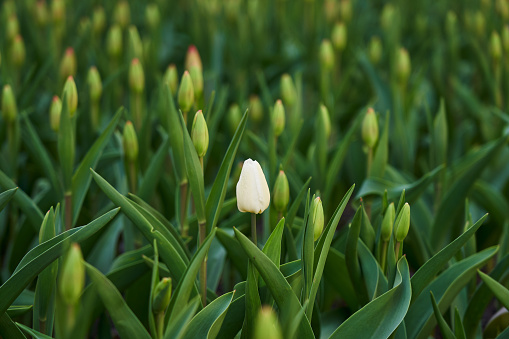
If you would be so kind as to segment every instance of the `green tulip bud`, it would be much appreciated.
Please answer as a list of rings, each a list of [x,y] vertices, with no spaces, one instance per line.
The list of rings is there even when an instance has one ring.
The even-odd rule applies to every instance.
[[[454,37],[457,33],[456,34],[457,22],[457,18],[456,14],[452,11],[448,11],[446,17],[446,31],[449,37]]]
[[[342,51],[345,49],[347,42],[347,30],[346,25],[342,22],[338,23],[336,23],[332,30],[331,39],[334,46],[338,51]]]
[[[143,93],[145,85],[145,80],[143,68],[140,62],[137,58],[136,58],[132,60],[129,70],[129,81],[130,89],[134,92],[139,94]]]
[[[495,62],[499,62],[501,60],[502,54],[502,45],[501,40],[499,34],[495,31],[493,31],[491,35],[490,42],[490,52],[491,56]]]
[[[16,5],[14,1],[12,0],[6,0],[3,2],[2,11],[6,18],[16,13]]]
[[[126,159],[130,162],[134,162],[137,160],[139,149],[137,137],[136,132],[133,125],[131,121],[127,121],[124,127],[123,134],[123,142],[124,152]]]
[[[196,66],[194,66],[190,68],[190,73],[193,85],[194,91],[194,97],[197,98],[201,98],[203,94],[203,89],[204,85],[203,78],[203,74],[201,70]]]
[[[122,31],[120,26],[118,25],[114,25],[109,29],[107,37],[107,51],[109,56],[116,59],[120,57],[122,53]]]
[[[290,106],[290,107],[294,105],[297,99],[297,92],[294,84],[292,79],[290,75],[286,73],[282,75],[280,84],[281,94],[282,97],[285,104],[286,105]]]
[[[50,126],[52,130],[56,133],[58,133],[60,124],[60,119],[62,108],[62,103],[59,97],[58,96],[54,96],[50,107]]]
[[[509,25],[505,25],[502,31],[502,42],[504,53],[507,55],[509,55]]]
[[[60,294],[64,301],[68,305],[76,305],[79,300],[85,284],[85,267],[83,263],[83,256],[79,244],[73,242],[64,260],[63,266],[60,273],[59,286]]]
[[[288,180],[284,171],[280,170],[275,182],[273,191],[272,196],[273,194],[273,202],[275,209],[279,212],[283,212],[286,208],[289,202],[289,185]]]
[[[242,114],[239,105],[235,103],[234,103],[230,105],[227,116],[227,120],[229,129],[232,136],[235,132],[242,118]]]
[[[350,0],[341,0],[340,5],[340,13],[342,20],[346,22],[350,22],[352,15],[353,10],[352,9],[352,4]]]
[[[330,41],[326,39],[323,39],[320,48],[320,61],[322,69],[328,71],[332,70],[334,66],[334,53],[332,45]]]
[[[474,27],[476,34],[480,37],[484,37],[485,35],[485,28],[486,24],[484,15],[481,11],[477,11],[475,14],[474,19]]]
[[[1,52],[0,55],[0,65],[1,67],[1,62],[2,58],[1,57]]]
[[[274,131],[274,135],[277,137],[281,135],[284,130],[285,126],[285,110],[283,105],[280,99],[278,99],[275,104],[272,114],[272,122]]]
[[[65,19],[65,1],[63,0],[52,0],[51,3],[51,12],[52,20],[55,25],[60,25],[64,23]]]
[[[329,112],[326,106],[322,104],[320,104],[319,114],[319,118],[320,120],[321,118],[324,129],[323,133],[324,132],[327,139],[330,137],[331,133],[331,122]]]
[[[63,57],[61,61],[60,68],[60,75],[62,79],[66,79],[69,76],[73,76],[76,74],[77,66],[77,62],[75,53],[73,47],[68,47],[70,48],[67,48]]]
[[[399,214],[394,228],[395,236],[397,242],[402,242],[406,237],[409,231],[410,223],[410,207],[408,203],[405,203]]]
[[[181,109],[183,113],[189,112],[194,103],[194,89],[192,80],[189,72],[186,70],[183,75],[181,81],[178,94],[178,102]]]
[[[324,215],[322,203],[320,197],[316,197],[313,201],[310,210],[309,219],[312,224],[313,228],[314,236],[314,241],[317,241],[321,234],[323,230],[324,224]]]
[[[382,28],[386,33],[390,32],[390,31],[393,26],[396,14],[396,10],[393,4],[389,3],[386,3],[382,10],[381,17],[381,24]]]
[[[100,6],[96,7],[95,7],[93,12],[92,19],[92,28],[95,35],[100,35],[104,30],[106,26],[106,14],[104,8]]]
[[[129,49],[130,57],[133,58],[137,58],[141,60],[142,60],[143,56],[143,45],[138,31],[136,27],[137,26],[131,25],[128,30],[129,40]]]
[[[155,313],[161,313],[165,312],[170,303],[172,288],[172,282],[171,278],[167,278],[165,277],[157,284],[154,290],[152,302],[152,311]]]
[[[363,120],[362,125],[362,138],[366,146],[370,148],[374,148],[378,140],[379,132],[378,123],[377,118],[373,109],[372,108],[368,108],[367,112]]]
[[[249,110],[251,119],[256,123],[262,122],[263,118],[263,105],[260,99],[257,95],[251,95],[249,99]]]
[[[159,27],[161,18],[160,17],[160,13],[159,9],[156,4],[150,4],[146,6],[145,15],[145,19],[148,25],[152,30],[156,30]]]
[[[263,306],[260,310],[257,318],[254,329],[254,339],[282,339],[283,337],[282,331],[280,326],[278,320],[277,316],[273,310],[270,306]]]
[[[4,85],[2,95],[2,106],[1,104],[2,112],[2,116],[5,121],[10,123],[14,122],[17,116],[17,109],[16,100],[13,92],[11,86],[7,84],[8,85]]]
[[[118,1],[114,10],[113,16],[114,18],[114,22],[119,25],[123,29],[127,27],[129,25],[130,21],[130,9],[128,1],[125,1],[121,0],[123,1]]]
[[[67,98],[66,103],[71,117],[73,116],[77,109],[78,103],[78,94],[77,90],[76,85],[72,76],[69,76],[66,81],[64,87],[62,97],[66,97]]]
[[[191,133],[191,137],[197,153],[199,157],[203,157],[206,153],[208,148],[209,142],[209,136],[208,129],[202,110],[199,110],[195,115],[193,121]]]
[[[20,67],[24,64],[26,56],[26,51],[24,42],[21,36],[17,35],[14,39],[14,40],[11,47],[11,63],[15,66],[19,68]]]
[[[176,95],[178,88],[178,73],[175,64],[170,64],[172,65],[169,65],[163,77],[163,83],[168,84],[170,88],[172,95]]]
[[[406,83],[410,75],[411,71],[411,67],[410,58],[406,49],[402,48],[400,48],[398,54],[397,53],[396,70],[396,74],[401,83],[404,84]]]
[[[92,66],[89,70],[87,77],[87,80],[89,88],[90,94],[90,98],[92,102],[97,102],[100,100],[102,93],[102,83],[100,75],[96,67]]]
[[[383,241],[388,242],[390,239],[392,232],[395,216],[395,210],[394,203],[391,203],[388,207],[383,218],[381,228],[381,237]]]
[[[509,2],[506,0],[497,0],[496,3],[496,12],[499,13],[502,18],[506,21],[509,19]]]
[[[187,70],[191,70],[192,67],[198,67],[199,71],[203,71],[203,68],[201,58],[197,49],[195,45],[190,45],[188,48],[185,61],[185,66]]]
[[[5,34],[7,38],[8,41],[13,41],[19,34],[19,22],[17,17],[15,14],[11,14],[13,15],[10,15],[7,21],[6,29],[6,33]]]
[[[53,216],[53,208],[51,208],[46,214],[41,225],[39,232],[39,244],[40,244],[49,240],[55,237],[56,232],[55,231],[55,226]],[[49,221],[52,220],[53,222]]]
[[[369,57],[371,62],[375,65],[379,63],[382,56],[382,44],[380,38],[376,36],[375,36],[371,38],[369,45]]]

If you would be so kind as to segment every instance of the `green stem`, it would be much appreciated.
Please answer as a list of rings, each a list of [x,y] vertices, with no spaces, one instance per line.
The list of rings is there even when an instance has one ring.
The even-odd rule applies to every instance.
[[[163,338],[164,334],[164,316],[165,318],[164,312],[160,312],[156,314],[156,327],[157,331],[156,338],[159,339]]]
[[[136,194],[137,188],[137,180],[136,165],[133,161],[129,161],[128,167],[129,165],[129,171],[128,171],[130,191],[134,194]]]
[[[383,241],[382,253],[381,262],[381,268],[383,273],[385,273],[386,265],[387,249],[388,245],[387,241]]]
[[[203,307],[207,306],[206,305],[207,299],[206,301],[207,293],[207,258],[206,256],[201,264],[199,275],[202,303]],[[206,223],[204,222],[200,222],[199,225],[199,241],[200,247],[205,240],[206,236]]]
[[[396,262],[399,260],[399,256],[400,250],[401,242],[398,242],[397,240],[395,248],[395,252]]]
[[[99,128],[99,103],[97,102],[92,102],[91,105],[91,124],[94,131],[97,132]]]
[[[180,184],[180,197],[181,201],[180,208],[180,213],[181,231],[182,237],[187,237],[188,233],[186,222],[187,197],[188,183],[184,182]]]
[[[257,237],[256,220],[256,215],[257,214],[253,213],[251,215],[251,223],[252,239],[253,243],[257,246]]]
[[[73,227],[72,226],[72,192],[70,191],[66,191],[64,196],[65,204],[65,226],[66,230],[68,230]]]
[[[367,173],[366,177],[369,178],[371,174],[371,170],[373,158],[373,148],[369,147],[368,149],[367,160],[367,169],[366,173]]]

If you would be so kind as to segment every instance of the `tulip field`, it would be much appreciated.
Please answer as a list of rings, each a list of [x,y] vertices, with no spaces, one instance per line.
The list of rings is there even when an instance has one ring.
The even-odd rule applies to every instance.
[[[293,0],[92,0],[3,0],[0,9],[0,338],[82,339],[86,338],[167,339],[221,338],[258,339],[309,338],[358,339],[464,339],[509,338],[509,0]]]

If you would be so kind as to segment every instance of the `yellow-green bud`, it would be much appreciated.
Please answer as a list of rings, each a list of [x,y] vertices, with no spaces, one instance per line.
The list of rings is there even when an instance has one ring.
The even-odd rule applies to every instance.
[[[178,73],[175,64],[170,64],[172,65],[169,65],[164,75],[163,80],[164,83],[169,85],[172,95],[176,95],[178,88]]]
[[[322,121],[324,129],[324,132],[327,139],[330,137],[331,133],[331,122],[329,112],[326,106],[322,104],[320,104],[319,115],[319,117]]]
[[[286,73],[282,75],[280,84],[281,94],[283,100],[285,104],[285,105],[290,106],[290,107],[294,105],[297,99],[297,92],[295,86],[291,77],[289,74]]]
[[[232,136],[235,132],[242,118],[242,114],[239,106],[235,103],[233,103],[229,108],[227,118],[228,125]]]
[[[477,11],[475,14],[474,18],[475,30],[476,34],[480,37],[484,37],[485,33],[485,28],[486,24],[484,15],[481,11]]]
[[[125,28],[129,25],[130,21],[130,10],[129,3],[126,1],[121,0],[123,1],[118,1],[114,10],[113,17],[114,15],[114,22],[120,25],[121,28]]]
[[[57,25],[61,25],[65,20],[65,1],[63,0],[52,0],[51,3],[51,14],[53,23]]]
[[[107,37],[107,51],[109,56],[113,58],[118,58],[121,56],[122,52],[122,31],[120,26],[118,25],[114,25],[109,29]]]
[[[456,33],[457,22],[457,18],[456,14],[452,11],[448,11],[446,17],[446,31],[449,37],[453,37]]]
[[[328,39],[324,39],[321,44],[320,47],[320,61],[322,69],[328,71],[332,70],[334,66],[334,53],[333,48],[331,43]]]
[[[257,95],[251,95],[249,99],[249,110],[250,114],[249,115],[252,120],[256,123],[262,122],[263,118],[263,105],[260,99]]]
[[[189,112],[192,107],[194,103],[194,89],[192,80],[190,75],[188,71],[186,70],[183,75],[181,81],[178,94],[178,102],[182,112]]]
[[[65,95],[66,99],[66,103],[71,117],[73,116],[77,109],[78,103],[78,94],[75,82],[72,76],[69,76],[66,81],[64,87],[62,97],[62,99]]]
[[[253,339],[282,339],[283,337],[282,331],[280,326],[278,320],[277,316],[273,310],[270,306],[263,306],[260,310],[255,323]]]
[[[379,63],[382,56],[382,43],[379,37],[375,36],[371,38],[369,46],[369,57],[371,61],[375,65]]]
[[[313,201],[310,210],[309,219],[312,224],[313,228],[314,236],[314,241],[317,241],[321,234],[323,230],[324,224],[324,215],[322,203],[320,197],[316,197]]]
[[[502,32],[502,42],[504,53],[509,56],[509,25],[505,25]]]
[[[289,185],[288,180],[284,171],[280,170],[275,182],[273,192],[272,194],[274,207],[279,212],[283,212],[286,208],[289,202]]]
[[[490,53],[492,57],[495,62],[499,62],[502,56],[502,45],[501,40],[499,34],[495,31],[493,31],[491,35],[490,42]]]
[[[274,135],[277,137],[281,135],[284,130],[285,126],[285,110],[283,105],[280,99],[278,99],[275,104],[272,114],[272,122],[274,131]]]
[[[383,241],[388,242],[390,239],[392,232],[395,216],[395,210],[394,203],[391,203],[387,208],[384,217],[382,221],[381,230],[381,237]]]
[[[154,290],[152,302],[152,311],[155,313],[161,313],[165,312],[170,303],[172,288],[172,282],[171,278],[167,278],[165,277],[157,284]]]
[[[17,35],[14,39],[14,40],[11,47],[11,63],[15,66],[19,68],[20,67],[24,64],[26,56],[26,51],[24,42],[21,36]]]
[[[77,243],[73,243],[70,248],[64,260],[63,266],[61,270],[59,282],[59,288],[61,297],[67,305],[75,305],[79,300],[85,284],[85,267],[83,263],[83,258],[80,247]]]
[[[49,240],[55,237],[56,232],[55,231],[55,226],[54,222],[49,222],[51,215],[52,217],[53,209],[50,209],[46,214],[40,228],[39,233],[39,244],[40,244]]]
[[[77,66],[77,62],[75,53],[73,48],[69,46],[66,50],[64,55],[61,61],[60,68],[60,73],[61,79],[65,79],[69,76],[73,76],[76,74]]]
[[[17,109],[16,100],[13,92],[11,86],[7,84],[8,85],[4,85],[2,95],[2,104],[1,106],[3,119],[7,122],[12,122],[16,119],[17,113]]]
[[[191,135],[194,146],[199,157],[203,157],[206,153],[208,148],[209,142],[209,136],[208,129],[202,110],[199,110],[195,115],[192,126]]]
[[[160,13],[159,9],[156,4],[150,4],[146,6],[145,15],[145,19],[149,27],[153,30],[157,29],[159,27],[160,21]]]
[[[136,58],[132,60],[129,70],[129,81],[130,89],[134,92],[139,94],[143,92],[145,85],[145,80],[143,68],[140,62],[137,58]]]
[[[15,38],[19,33],[19,22],[17,17],[15,14],[11,14],[13,15],[10,15],[7,21],[6,34],[8,41],[13,41]]]
[[[506,0],[497,0],[496,3],[496,12],[499,13],[504,20],[504,21],[508,21],[506,20],[509,19],[509,2]]]
[[[203,68],[201,58],[197,49],[195,45],[190,45],[188,48],[185,61],[185,66],[187,70],[189,70],[193,67],[198,67],[199,70],[203,71]]]
[[[350,0],[341,0],[340,5],[340,13],[342,20],[349,23],[352,17],[352,4]]]
[[[100,100],[102,93],[102,83],[100,75],[96,67],[92,66],[89,70],[87,77],[87,80],[89,88],[90,94],[90,98],[92,102],[97,102]]]
[[[16,13],[16,5],[14,1],[12,0],[7,0],[3,2],[3,4],[2,11],[6,18]]]
[[[201,98],[203,94],[204,81],[203,80],[203,74],[201,70],[196,66],[192,66],[190,69],[190,73],[194,90],[194,97],[197,98]]]
[[[59,97],[58,96],[54,96],[50,107],[50,126],[52,130],[56,133],[58,133],[60,124],[60,119],[62,107],[62,103]]]
[[[130,162],[135,162],[138,156],[139,149],[137,137],[136,132],[133,125],[130,120],[125,123],[123,134],[123,142],[124,152],[126,159]]]
[[[410,75],[411,71],[411,67],[410,58],[408,53],[406,49],[402,48],[400,48],[397,55],[396,68],[396,73],[397,77],[402,84],[406,83]]]
[[[379,132],[378,123],[376,115],[372,108],[368,108],[368,109],[362,123],[362,138],[366,146],[370,148],[374,148],[378,140]]]
[[[336,23],[332,30],[331,39],[334,46],[337,50],[342,51],[345,49],[347,42],[347,30],[346,25],[342,22],[338,23]]]
[[[406,202],[399,214],[394,228],[395,236],[397,242],[402,242],[406,237],[409,231],[410,223],[410,205]]]
[[[393,27],[396,14],[396,10],[393,4],[387,2],[383,8],[381,15],[381,25],[383,29],[386,33],[390,32],[391,28],[392,27]]]
[[[130,52],[129,56],[132,58],[137,58],[141,60],[142,60],[143,56],[143,45],[138,31],[136,27],[137,26],[131,25],[128,30],[129,38],[129,52]]]
[[[92,25],[93,31],[95,35],[100,35],[104,30],[106,26],[106,16],[104,8],[100,6],[96,7],[95,7],[93,12],[92,19]]]

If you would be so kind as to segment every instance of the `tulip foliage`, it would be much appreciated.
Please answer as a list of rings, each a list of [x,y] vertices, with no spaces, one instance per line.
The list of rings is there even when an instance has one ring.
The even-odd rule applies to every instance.
[[[509,278],[509,135],[509,1],[379,2],[360,0],[271,1],[265,0],[85,1],[5,0],[0,4],[0,290],[0,338],[279,338],[508,338]]]

